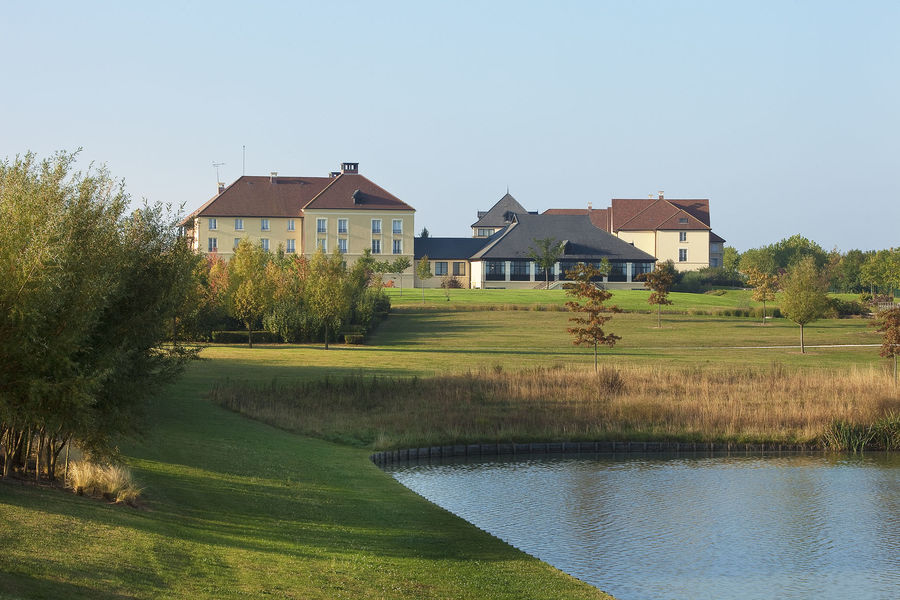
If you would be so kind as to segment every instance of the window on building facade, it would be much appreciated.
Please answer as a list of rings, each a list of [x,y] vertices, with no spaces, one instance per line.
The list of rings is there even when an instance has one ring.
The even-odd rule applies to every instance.
[[[485,261],[485,280],[505,280],[505,261]]]
[[[348,219],[338,219],[338,234],[348,234]]]
[[[392,250],[393,254],[402,254],[402,240],[396,239],[397,240],[393,240],[393,246]]]
[[[526,281],[530,280],[530,275],[531,261],[523,260],[514,260],[510,262],[510,280],[515,281]]]
[[[326,239],[322,238],[324,239],[318,239],[316,243],[317,247],[317,249],[321,249],[322,251],[327,253],[327,244]]]
[[[382,230],[381,225],[381,219],[372,219],[371,224],[371,230],[373,234],[381,234]]]
[[[234,223],[234,228],[239,231],[244,229],[243,224],[243,219],[241,218],[235,218]]]
[[[234,238],[234,240],[233,249],[237,249],[240,243],[241,239],[242,238]]]
[[[402,219],[393,219],[392,224],[392,230],[393,234],[398,234],[396,235],[402,234]]]
[[[327,233],[327,219],[323,218],[317,218],[317,233]]]
[[[287,222],[287,231],[295,231],[295,220],[293,219],[288,219]]]
[[[209,237],[211,238],[208,238],[208,252],[212,253],[213,252],[217,252],[217,238],[213,237]]]
[[[718,258],[710,258],[710,266],[713,267],[718,267],[720,266]]]
[[[436,261],[434,264],[434,272],[435,276],[446,276],[448,273],[448,262],[444,261]]]
[[[632,279],[635,279],[638,275],[651,272],[654,267],[654,263],[650,262],[637,262],[633,264],[633,268]]]
[[[487,228],[480,228],[476,231],[478,231],[478,237],[488,237],[493,234],[493,229]]]
[[[269,239],[265,238],[261,238],[260,241],[261,246],[263,250],[263,251],[268,252],[269,250]]]
[[[211,230],[216,230],[217,228],[217,219],[215,218],[209,218],[208,221],[208,229]]]
[[[348,244],[347,239],[341,238],[343,239],[338,239],[338,246],[339,252],[343,254],[347,253],[348,249],[347,250]]]
[[[686,262],[688,259],[688,253],[687,249],[679,249],[679,262]]]
[[[686,242],[687,240],[687,232],[685,231],[680,231],[679,234],[679,241],[682,242]]]
[[[453,262],[453,276],[466,276],[466,262]]]
[[[286,253],[294,253],[296,252],[295,247],[295,240],[293,239],[290,239],[286,240]]]
[[[269,231],[270,229],[270,224],[269,219],[261,219],[261,230],[264,231]]]
[[[607,278],[608,281],[613,282],[623,282],[627,280],[627,275],[626,270],[627,264],[623,262],[611,262],[611,271]]]
[[[381,240],[379,239],[373,239],[371,242],[371,250],[372,254],[380,254],[381,252]]]
[[[688,222],[688,218],[686,217],[680,217],[678,220],[679,224],[687,224]]]

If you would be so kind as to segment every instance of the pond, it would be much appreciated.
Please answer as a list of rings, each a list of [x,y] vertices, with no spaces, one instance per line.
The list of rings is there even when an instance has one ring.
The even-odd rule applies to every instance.
[[[526,458],[462,459],[392,465],[385,469],[406,487],[518,548],[623,600],[682,599],[809,599],[884,599],[900,597],[900,454],[838,456],[808,455],[776,456],[593,455],[576,457],[550,456]]]

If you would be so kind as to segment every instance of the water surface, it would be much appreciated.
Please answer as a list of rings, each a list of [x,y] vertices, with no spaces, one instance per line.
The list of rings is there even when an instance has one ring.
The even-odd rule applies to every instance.
[[[387,471],[412,490],[507,542],[623,600],[784,598],[789,599],[900,599],[900,455],[877,454],[862,456],[680,456],[640,455],[478,460],[461,460],[389,466]]]

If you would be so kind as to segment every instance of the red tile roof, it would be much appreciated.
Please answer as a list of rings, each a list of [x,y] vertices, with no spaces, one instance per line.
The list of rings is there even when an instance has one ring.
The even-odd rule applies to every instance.
[[[610,231],[609,220],[609,209],[547,209],[541,214],[550,215],[590,215],[591,222],[596,227],[608,232]]]
[[[612,231],[629,230],[688,229],[709,229],[709,215],[708,200],[671,200],[660,198],[654,199],[611,199]],[[686,222],[681,221],[686,218]]]
[[[349,174],[345,173],[330,180],[330,184],[304,205],[303,210],[318,209],[401,210],[413,211],[412,207],[360,174]]]

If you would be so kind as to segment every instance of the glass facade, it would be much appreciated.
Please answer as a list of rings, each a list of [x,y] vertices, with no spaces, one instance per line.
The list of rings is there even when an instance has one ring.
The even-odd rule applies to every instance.
[[[491,281],[505,281],[506,277],[505,272],[505,261],[485,261],[485,279]]]
[[[510,262],[510,281],[529,281],[531,277],[531,261],[523,260],[514,260]]]

